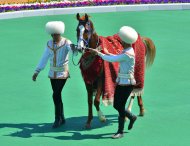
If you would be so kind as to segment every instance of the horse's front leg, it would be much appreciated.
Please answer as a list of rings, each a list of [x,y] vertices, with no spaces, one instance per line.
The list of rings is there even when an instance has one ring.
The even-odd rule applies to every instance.
[[[86,122],[85,127],[87,129],[91,128],[91,124],[93,117],[93,111],[92,107],[93,103],[93,86],[89,84],[86,84],[86,86],[88,97],[88,118]]]
[[[101,76],[98,80],[97,86],[97,90],[94,101],[94,104],[96,108],[98,117],[101,122],[105,122],[106,120],[105,116],[104,115],[100,109],[99,104],[100,106],[100,98],[102,94],[103,88],[103,79]]]

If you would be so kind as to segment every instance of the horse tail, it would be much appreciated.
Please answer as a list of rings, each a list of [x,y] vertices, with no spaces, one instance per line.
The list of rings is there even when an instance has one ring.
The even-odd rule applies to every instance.
[[[148,67],[152,66],[152,65],[154,62],[155,57],[156,53],[156,48],[154,43],[151,39],[146,37],[142,37],[142,39],[146,47],[146,67]]]

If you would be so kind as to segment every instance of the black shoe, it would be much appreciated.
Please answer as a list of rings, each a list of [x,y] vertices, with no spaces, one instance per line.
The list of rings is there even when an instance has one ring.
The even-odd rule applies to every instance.
[[[59,119],[55,119],[54,123],[52,127],[53,129],[54,127],[54,129],[59,127],[64,124],[65,124],[65,119],[60,119],[62,118]]]
[[[125,135],[122,133],[118,132],[116,133],[111,137],[114,139],[118,139],[123,137]]]
[[[128,130],[131,130],[135,121],[136,121],[137,117],[135,116],[133,116],[130,120],[130,122],[128,126]]]

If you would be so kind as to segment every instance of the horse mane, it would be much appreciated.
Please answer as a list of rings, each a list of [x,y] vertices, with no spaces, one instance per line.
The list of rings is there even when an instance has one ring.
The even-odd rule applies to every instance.
[[[80,17],[80,20],[84,21],[86,17],[84,16],[86,15],[84,15]],[[90,18],[89,14],[88,16],[87,14],[88,18]]]
[[[94,31],[95,29],[94,30],[94,25],[92,21],[89,19],[89,21],[91,25],[92,30]]]

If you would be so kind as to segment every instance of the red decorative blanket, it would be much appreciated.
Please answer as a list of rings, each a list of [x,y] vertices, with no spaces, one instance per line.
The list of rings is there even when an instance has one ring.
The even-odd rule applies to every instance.
[[[105,61],[103,61],[100,57],[96,55],[96,56],[87,51],[83,55],[80,60],[80,67],[83,78],[86,84],[93,84],[103,71],[104,77],[105,77],[104,82],[103,94],[102,99],[104,104],[107,105],[112,104],[114,96],[116,78],[118,73],[119,65],[118,63],[112,63]],[[144,45],[140,37],[140,35],[137,41],[133,46],[135,51],[135,60],[136,58],[135,65],[135,77],[137,84],[134,91],[137,89],[138,91],[144,87],[144,67],[145,49]],[[104,53],[104,49],[107,49],[109,53],[115,54],[119,54],[121,53],[123,49],[119,36],[116,33],[116,35],[105,37],[100,36],[100,41],[99,45],[103,48],[102,52]]]
[[[105,78],[103,94],[103,101],[104,105],[109,105],[113,103],[114,94],[116,83],[116,79],[118,74],[119,68],[119,63],[112,63],[105,61],[104,62],[104,74]],[[112,36],[109,36],[105,38],[103,37],[101,37],[101,46],[103,49],[107,49],[109,53],[114,54],[120,54],[122,52],[123,48],[123,46],[121,44],[119,37],[116,35]]]
[[[144,84],[145,67],[145,57],[146,49],[144,44],[139,34],[137,41],[132,45],[134,49],[135,53],[135,65],[134,74],[136,82],[136,85],[131,95],[134,96],[141,96],[143,94]]]

